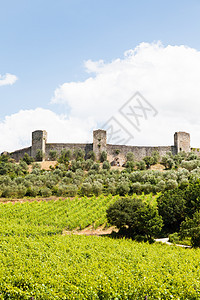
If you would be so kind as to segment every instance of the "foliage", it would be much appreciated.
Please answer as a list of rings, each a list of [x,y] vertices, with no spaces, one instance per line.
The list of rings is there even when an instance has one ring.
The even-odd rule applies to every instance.
[[[163,219],[164,225],[163,229],[168,232],[174,232],[179,230],[181,222],[184,220],[185,216],[186,202],[184,198],[184,191],[179,189],[168,191],[167,191],[158,197],[157,202],[158,209],[159,215],[161,215]]]
[[[182,222],[181,226],[180,231],[181,238],[190,237],[191,237],[191,243],[193,247],[200,247],[200,211],[196,211],[193,216],[192,218],[186,218],[186,220]]]
[[[101,154],[100,158],[101,162],[103,162],[107,160],[107,152],[106,151],[102,151]]]
[[[158,214],[158,212],[156,208],[149,204],[144,202],[137,198],[129,199],[131,198],[123,198],[118,200],[107,209],[107,218],[110,224],[114,225],[118,228],[126,235],[135,236],[139,235],[144,236],[149,239],[158,234],[161,230],[163,224],[162,219]]]
[[[44,154],[41,149],[37,149],[36,152],[36,157],[35,155],[36,161],[42,161],[44,157]]]
[[[72,153],[70,149],[63,149],[61,152],[59,157],[58,160],[59,163],[68,164],[72,157]]]
[[[30,165],[33,161],[34,163],[34,161],[33,157],[29,156],[28,153],[25,153],[23,158],[21,159],[28,165]]]
[[[55,161],[57,158],[58,154],[56,150],[50,150],[49,153],[50,160]]]

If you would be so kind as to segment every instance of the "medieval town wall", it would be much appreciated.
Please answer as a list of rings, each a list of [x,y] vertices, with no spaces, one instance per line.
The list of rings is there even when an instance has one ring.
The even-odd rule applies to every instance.
[[[126,161],[126,156],[128,152],[132,152],[134,154],[135,160],[139,161],[146,156],[151,156],[154,151],[158,151],[160,157],[164,156],[168,152],[172,152],[173,156],[181,151],[189,152],[191,151],[190,142],[190,135],[185,132],[176,132],[174,135],[174,146],[146,146],[135,146],[119,145],[107,144],[106,131],[100,129],[93,131],[93,143],[47,143],[47,132],[44,130],[37,130],[32,133],[32,146],[30,147],[15,151],[10,155],[17,161],[23,157],[25,153],[35,158],[38,149],[42,151],[44,155],[44,160],[49,160],[50,156],[49,154],[51,150],[57,151],[58,156],[63,149],[69,149],[73,151],[78,148],[82,149],[85,153],[87,158],[89,152],[93,150],[96,155],[96,160],[100,160],[101,153],[104,151],[107,152],[109,162],[118,165],[122,166]]]

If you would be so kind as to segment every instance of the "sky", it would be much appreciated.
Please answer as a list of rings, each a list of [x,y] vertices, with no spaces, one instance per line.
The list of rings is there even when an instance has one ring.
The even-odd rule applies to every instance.
[[[48,130],[48,142],[92,142],[92,130],[101,128],[108,130],[108,142],[135,145],[173,145],[173,136],[176,131],[185,131],[191,133],[191,147],[200,147],[200,38],[200,0],[172,0],[174,1],[144,0],[139,1],[131,0],[33,0],[0,0],[0,148],[0,152],[16,150],[31,145],[31,134],[35,129]]]

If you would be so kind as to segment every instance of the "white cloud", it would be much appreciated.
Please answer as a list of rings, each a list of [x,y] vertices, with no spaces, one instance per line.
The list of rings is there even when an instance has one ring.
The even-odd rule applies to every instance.
[[[126,51],[123,58],[114,60],[108,64],[101,60],[96,62],[90,60],[85,63],[86,73],[91,74],[88,79],[82,82],[71,82],[65,83],[56,89],[51,102],[55,104],[63,104],[63,111],[70,109],[67,117],[56,114],[50,110],[39,108],[32,110],[23,110],[15,114],[6,117],[4,121],[0,123],[0,129],[1,151],[10,151],[31,145],[31,132],[38,129],[47,129],[49,142],[92,142],[92,130],[99,128],[113,115],[133,134],[134,139],[129,142],[134,145],[173,145],[173,135],[175,131],[185,131],[191,133],[191,146],[200,148],[200,120],[199,116],[200,106],[200,51],[184,46],[169,46],[165,47],[160,43],[153,44],[143,43],[134,49]],[[141,119],[141,131],[139,132],[118,112],[121,107],[137,90],[157,109],[158,113],[155,117],[150,116],[146,119]]]
[[[200,86],[199,82],[200,74],[200,52],[194,49],[184,46],[170,46],[164,47],[160,42],[151,44],[147,43],[142,43],[134,49],[126,51],[123,58],[114,60],[110,63],[106,63],[101,60],[96,62],[89,60],[85,62],[86,72],[91,73],[93,75],[83,82],[73,82],[65,83],[55,90],[54,96],[51,103],[61,103],[70,107],[70,116],[83,120],[91,115],[98,124],[102,124],[113,115],[120,119],[127,128],[132,131],[135,138],[131,143],[141,145],[149,144],[147,145],[157,144],[164,145],[173,144],[173,135],[175,131],[190,131],[194,147],[197,143],[200,147],[200,120],[199,116],[200,106]],[[158,115],[154,118],[149,118],[141,123],[141,132],[139,133],[127,123],[128,122],[119,116],[118,109],[138,90],[158,111]]]
[[[31,135],[32,131],[37,130],[47,130],[48,134],[48,142],[88,142],[92,142],[92,132],[89,131],[95,125],[93,121],[89,118],[84,121],[76,118],[72,118],[66,119],[65,116],[54,114],[56,113],[46,109],[38,108],[34,110],[22,110],[15,114],[6,117],[3,122],[0,123],[0,140],[2,141],[0,144],[0,153],[4,151],[12,151],[26,147],[31,146]]]
[[[4,75],[0,75],[0,86],[10,85],[14,84],[17,80],[18,79],[17,76],[16,76],[12,74],[7,73]]]

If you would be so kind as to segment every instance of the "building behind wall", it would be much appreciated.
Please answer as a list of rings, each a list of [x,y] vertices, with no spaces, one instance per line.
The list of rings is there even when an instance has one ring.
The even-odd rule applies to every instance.
[[[133,146],[121,145],[107,144],[107,134],[105,130],[100,129],[93,131],[93,143],[47,143],[47,132],[44,130],[37,130],[32,133],[32,146],[19,150],[15,151],[10,155],[17,161],[23,157],[26,152],[35,159],[38,150],[41,150],[43,154],[45,160],[50,160],[50,151],[53,150],[57,151],[58,155],[60,154],[63,149],[67,149],[74,150],[79,148],[85,151],[86,157],[89,152],[93,150],[95,152],[97,160],[100,160],[101,153],[104,151],[107,152],[109,162],[120,166],[124,164],[126,160],[126,154],[129,152],[133,152],[135,160],[140,160],[147,156],[151,156],[154,151],[156,151],[159,153],[160,157],[164,156],[168,152],[172,152],[173,156],[181,151],[189,152],[191,151],[190,142],[190,134],[185,132],[176,132],[174,135],[174,145],[170,146]]]

